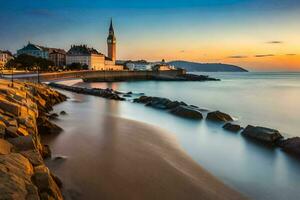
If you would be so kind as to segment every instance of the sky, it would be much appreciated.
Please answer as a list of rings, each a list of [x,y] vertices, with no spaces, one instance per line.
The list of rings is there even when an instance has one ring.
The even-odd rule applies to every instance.
[[[72,44],[86,44],[106,54],[106,40],[110,19],[113,18],[114,26],[117,39],[117,59],[145,59],[150,61],[167,60],[185,60],[206,63],[225,63],[238,65],[252,71],[300,71],[300,0],[146,0],[25,0],[0,0],[0,49],[14,52],[30,42],[44,46],[69,49]]]

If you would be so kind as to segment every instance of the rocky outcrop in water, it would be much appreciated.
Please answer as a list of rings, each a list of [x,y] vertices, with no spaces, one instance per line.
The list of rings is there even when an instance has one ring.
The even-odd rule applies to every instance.
[[[300,156],[300,137],[293,137],[295,138],[291,138],[278,142],[278,145],[286,152],[294,154],[298,156]]]
[[[206,119],[213,121],[220,122],[224,122],[233,121],[232,117],[229,115],[225,113],[219,111],[216,111],[208,113]]]
[[[73,92],[90,95],[97,96],[113,100],[117,100],[122,101],[126,99],[124,98],[119,96],[119,92],[113,90],[108,88],[107,89],[91,88],[84,88],[80,87],[70,86],[54,83],[49,83],[49,86]]]
[[[175,115],[186,118],[195,119],[203,119],[203,116],[201,112],[195,108],[188,106],[187,106],[182,105],[178,106],[172,109],[170,112]]]
[[[242,132],[241,134],[248,137],[255,139],[259,141],[265,142],[269,143],[274,144],[279,140],[283,138],[283,137],[278,130],[268,128],[257,126],[256,127],[254,126],[248,125]]]
[[[226,123],[223,127],[223,129],[233,132],[239,132],[242,128],[240,125],[231,123]]]
[[[59,200],[63,198],[53,176],[44,164],[43,157],[49,156],[49,148],[41,143],[40,139],[40,135],[44,133],[40,126],[39,119],[47,119],[48,124],[50,129],[55,125],[48,120],[47,113],[52,110],[52,106],[65,100],[67,97],[42,84],[38,84],[21,82],[14,82],[13,88],[8,81],[1,80],[0,83],[0,199],[54,199]],[[41,177],[40,169],[44,170]]]

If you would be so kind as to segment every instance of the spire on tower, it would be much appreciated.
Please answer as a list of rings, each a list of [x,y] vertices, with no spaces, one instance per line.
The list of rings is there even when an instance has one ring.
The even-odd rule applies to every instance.
[[[110,34],[114,34],[113,21],[111,17],[109,32]]]

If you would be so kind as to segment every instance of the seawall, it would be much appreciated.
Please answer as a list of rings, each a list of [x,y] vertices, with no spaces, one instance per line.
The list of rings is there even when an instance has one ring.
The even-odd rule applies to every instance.
[[[52,106],[66,100],[66,97],[45,85],[23,82],[15,82],[12,86],[10,81],[0,80],[0,199],[63,199],[59,187],[61,184],[60,180],[54,175],[53,175],[45,165],[43,159],[52,156],[48,146],[42,144],[40,138],[42,134],[46,134],[46,130],[50,133],[52,128],[59,128],[50,122],[46,114],[52,110]]]
[[[93,70],[75,71],[60,72],[50,73],[43,73],[39,74],[39,78],[41,82],[45,82],[58,80],[69,79],[73,79],[96,80],[103,81],[126,80],[146,80],[150,79],[154,77],[167,77],[167,78],[179,76],[186,74],[185,70],[179,69],[178,70],[158,71],[131,71],[127,70],[115,71],[102,71],[104,70],[98,71]],[[14,76],[15,79],[25,80],[35,82],[38,80],[38,76],[36,72],[35,74],[19,74]],[[10,78],[8,75],[6,78]]]

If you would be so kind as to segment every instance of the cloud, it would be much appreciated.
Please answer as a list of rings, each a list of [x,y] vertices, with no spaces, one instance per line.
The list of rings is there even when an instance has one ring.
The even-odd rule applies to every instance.
[[[258,55],[253,56],[259,58],[264,57],[271,57],[276,55],[273,54],[262,54]]]
[[[240,59],[246,58],[249,56],[238,55],[235,55],[231,56],[227,57],[227,58]]]
[[[298,54],[286,54],[286,56],[296,56]]]
[[[269,41],[266,43],[271,44],[281,44],[285,42],[281,41]]]

